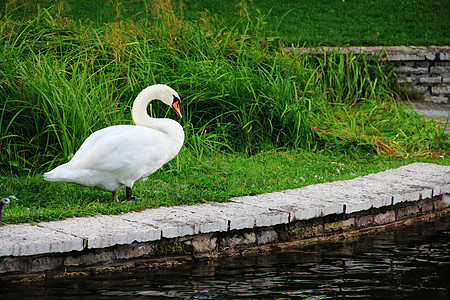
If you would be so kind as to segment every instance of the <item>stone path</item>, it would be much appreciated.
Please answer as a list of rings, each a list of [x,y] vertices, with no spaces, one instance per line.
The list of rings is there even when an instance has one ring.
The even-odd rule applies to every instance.
[[[416,112],[420,115],[422,115],[430,119],[433,119],[441,124],[443,129],[445,125],[445,130],[448,135],[448,139],[450,140],[450,104],[442,104],[423,102],[412,102],[411,104]],[[407,103],[404,104],[408,105]],[[410,112],[412,111],[408,110]]]
[[[272,226],[334,214],[357,212],[379,207],[388,206],[407,201],[415,201],[441,195],[450,206],[450,166],[421,163],[415,163],[403,167],[349,180],[318,184],[305,187],[260,195],[233,198],[230,203],[212,203],[190,206],[164,207],[119,215],[101,215],[92,217],[72,218],[60,221],[31,224],[8,225],[0,227],[0,257],[17,256],[29,256],[43,254],[59,253],[111,247],[117,245],[126,245],[135,242],[147,242],[212,232],[226,232],[243,229]]]

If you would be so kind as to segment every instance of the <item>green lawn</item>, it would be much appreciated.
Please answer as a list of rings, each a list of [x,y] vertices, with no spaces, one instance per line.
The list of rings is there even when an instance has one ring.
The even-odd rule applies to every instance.
[[[136,182],[133,193],[137,201],[117,203],[113,201],[111,193],[66,183],[54,183],[44,182],[41,176],[0,176],[0,197],[14,195],[20,199],[6,207],[3,223],[37,222],[62,219],[74,216],[81,216],[101,214],[118,214],[123,212],[138,211],[152,207],[202,203],[210,201],[226,202],[231,197],[264,193],[332,181],[349,179],[397,167],[418,161],[450,165],[450,158],[417,158],[407,159],[385,156],[335,154],[327,151],[314,153],[297,150],[280,150],[261,153],[250,157],[244,155],[219,153],[198,159],[183,150],[180,154],[181,158],[190,160],[183,168],[177,169],[175,163],[170,163],[163,169],[158,171],[147,179]],[[119,192],[119,197],[123,199],[125,192],[123,188]]]
[[[370,1],[360,0],[301,0],[293,1],[256,0],[252,1],[246,1],[250,16],[254,18],[268,16],[263,19],[269,24],[270,33],[281,37],[287,44],[312,46],[335,45],[351,45],[448,45],[450,41],[448,26],[450,22],[450,6],[448,2],[436,0],[429,1],[425,0],[412,1],[406,0],[393,1],[389,0],[374,0]],[[207,9],[222,18],[228,26],[234,23],[239,15],[241,1],[185,1],[185,5],[189,10],[200,11]]]
[[[370,1],[360,0],[303,0],[285,1],[265,0],[229,1],[215,0],[209,1],[187,0],[173,0],[171,6],[178,14],[182,14],[187,20],[200,22],[206,10],[212,14],[226,26],[232,27],[240,17],[247,17],[266,23],[266,35],[279,37],[284,41],[286,46],[295,45],[317,46],[332,45],[342,46],[348,45],[448,45],[450,41],[450,34],[448,28],[450,21],[450,5],[449,1],[431,0],[400,0],[396,1],[388,0],[374,0]],[[99,0],[69,0],[61,1],[64,5],[61,13],[71,19],[84,21],[91,20],[96,27],[119,20],[132,19],[137,20],[152,14],[152,1],[124,0],[103,1]],[[8,0],[5,2],[22,3],[38,3],[44,7],[53,4],[53,1],[43,0],[32,1],[22,0]],[[33,4],[29,4],[27,11],[32,11]]]

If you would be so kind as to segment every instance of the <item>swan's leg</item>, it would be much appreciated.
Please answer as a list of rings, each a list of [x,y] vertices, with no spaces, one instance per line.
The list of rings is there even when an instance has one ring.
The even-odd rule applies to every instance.
[[[128,187],[126,187],[126,199],[129,200],[133,200],[132,195],[132,188]]]
[[[114,191],[113,193],[112,191],[113,197],[113,198],[116,202],[120,202],[116,191]]]

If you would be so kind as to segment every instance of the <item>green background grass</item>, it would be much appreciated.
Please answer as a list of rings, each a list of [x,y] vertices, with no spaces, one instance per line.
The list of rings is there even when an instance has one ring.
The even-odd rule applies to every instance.
[[[214,16],[227,27],[232,27],[240,17],[248,17],[266,22],[267,35],[280,37],[287,46],[315,46],[336,45],[340,46],[351,45],[448,45],[450,41],[448,26],[450,22],[450,2],[440,0],[400,0],[396,1],[388,0],[309,0],[281,1],[269,0],[226,1],[216,0],[208,1],[186,0],[169,0],[172,8],[189,20],[195,22],[200,22],[205,14]],[[140,20],[151,14],[152,6],[150,0],[113,0],[109,1],[93,0],[67,0],[59,1],[62,15],[74,20],[80,20],[85,23],[92,22],[96,27],[122,19]],[[23,15],[35,12],[37,4],[47,8],[56,1],[40,0],[33,1],[25,0],[7,0],[11,7],[23,7],[16,12]]]

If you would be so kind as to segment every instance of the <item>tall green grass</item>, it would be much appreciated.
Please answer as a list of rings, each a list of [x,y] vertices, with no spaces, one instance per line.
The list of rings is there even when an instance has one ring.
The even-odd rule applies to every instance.
[[[242,152],[252,155],[264,150],[276,148],[330,149],[338,151],[357,151],[404,156],[430,153],[430,151],[448,151],[444,133],[432,122],[415,115],[409,115],[394,102],[389,74],[381,62],[371,57],[335,53],[319,57],[311,54],[299,56],[287,55],[278,40],[265,36],[264,14],[256,20],[244,16],[233,28],[228,28],[207,15],[199,23],[191,23],[168,9],[160,18],[153,19],[149,16],[138,21],[116,21],[100,28],[77,24],[50,10],[40,9],[34,18],[21,21],[5,15],[0,22],[0,166],[8,172],[41,172],[70,158],[89,134],[106,126],[131,123],[130,108],[134,97],[146,86],[157,83],[165,83],[177,90],[182,97],[183,125],[186,132],[186,143],[180,155],[171,165],[179,169],[193,157],[200,158],[206,153],[221,151]],[[155,116],[176,116],[163,105],[152,104],[148,111]]]

